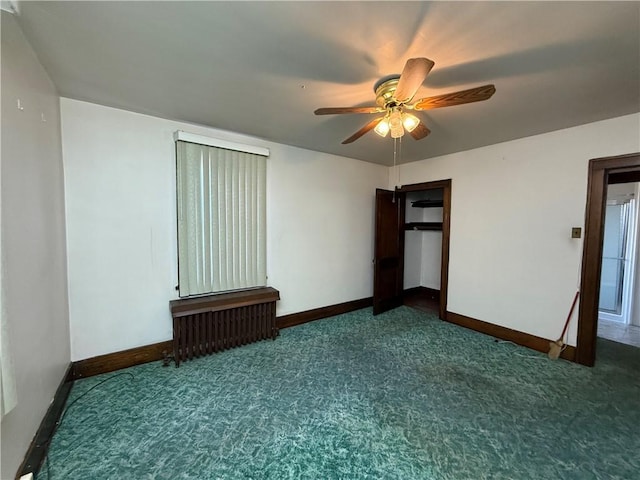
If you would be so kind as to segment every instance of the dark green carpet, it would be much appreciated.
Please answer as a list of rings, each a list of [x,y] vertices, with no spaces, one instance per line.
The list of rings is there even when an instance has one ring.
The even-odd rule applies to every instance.
[[[158,362],[135,367],[101,385],[72,405],[52,443],[49,456],[50,479],[580,479],[640,479],[640,350],[606,341],[598,343],[597,366],[591,369],[562,361],[550,361],[543,355],[443,322],[411,308],[403,307],[374,318],[368,309],[284,330],[276,341],[266,341],[163,369]],[[75,382],[69,403],[115,372]],[[48,479],[45,465],[37,479]]]

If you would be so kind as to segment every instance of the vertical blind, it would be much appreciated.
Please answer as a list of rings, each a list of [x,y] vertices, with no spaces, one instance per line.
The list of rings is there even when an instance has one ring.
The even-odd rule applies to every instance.
[[[253,287],[266,286],[266,156],[182,141],[177,141],[177,183],[179,292],[181,297]]]

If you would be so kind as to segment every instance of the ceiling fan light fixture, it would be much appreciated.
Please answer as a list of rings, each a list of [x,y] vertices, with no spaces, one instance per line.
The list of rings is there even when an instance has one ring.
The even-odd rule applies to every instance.
[[[376,133],[382,137],[386,137],[386,136],[389,132],[390,129],[388,119],[386,116],[385,118],[378,123],[374,129],[375,133]]]
[[[392,129],[390,130],[391,134],[391,138],[399,138],[403,136],[404,134],[404,130],[402,126],[401,126],[397,129]]]
[[[404,128],[407,132],[411,132],[417,127],[420,122],[420,120],[415,116],[411,114],[406,113],[402,113],[402,123]]]
[[[402,114],[400,110],[394,108],[389,116],[389,120],[388,120],[391,136],[393,138],[401,138],[404,134],[404,130],[402,118]]]

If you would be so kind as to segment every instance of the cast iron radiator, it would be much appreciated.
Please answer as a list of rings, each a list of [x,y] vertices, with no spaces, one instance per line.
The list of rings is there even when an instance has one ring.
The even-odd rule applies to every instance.
[[[187,299],[170,301],[170,308],[173,319],[173,355],[177,366],[183,361],[269,338],[275,339],[278,333],[275,314],[275,304],[279,297],[279,292],[271,287],[263,287],[254,289]]]

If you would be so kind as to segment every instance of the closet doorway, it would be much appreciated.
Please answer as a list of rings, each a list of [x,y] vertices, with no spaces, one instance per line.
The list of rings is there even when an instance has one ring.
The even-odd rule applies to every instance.
[[[446,320],[447,302],[451,197],[451,179],[403,186],[393,191],[378,189],[376,193],[375,223],[373,311],[375,315],[404,304],[406,299],[408,303],[416,300],[424,305],[436,305],[439,318]]]

